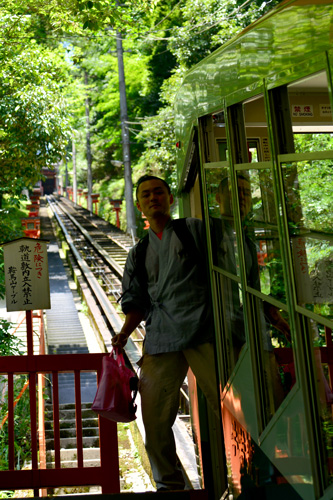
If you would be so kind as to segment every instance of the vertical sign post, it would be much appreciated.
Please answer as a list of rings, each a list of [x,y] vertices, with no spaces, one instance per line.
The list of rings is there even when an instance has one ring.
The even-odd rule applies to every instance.
[[[28,355],[33,355],[33,340],[32,311],[38,309],[50,309],[50,298],[48,269],[47,248],[47,241],[39,239],[27,238],[22,238],[3,244],[4,252],[5,284],[6,294],[6,307],[8,312],[15,311],[26,311],[27,333],[27,347]]]
[[[25,237],[4,244],[4,260],[5,280],[6,302],[7,311],[26,311],[27,335],[27,350],[28,356],[33,356],[33,318],[32,314],[33,310],[50,309],[50,297],[48,267],[47,250],[47,241],[43,240]],[[37,432],[36,423],[37,419],[36,406],[36,373],[29,373],[30,418],[31,438],[32,470],[38,470],[37,442]],[[38,496],[38,489],[34,489],[35,496]]]

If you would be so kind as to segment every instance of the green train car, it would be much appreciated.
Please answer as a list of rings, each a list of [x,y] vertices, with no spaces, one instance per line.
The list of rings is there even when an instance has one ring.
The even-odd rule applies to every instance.
[[[194,67],[186,76],[176,98],[175,118],[176,122],[177,160],[181,215],[204,218],[206,228],[216,333],[216,347],[222,420],[216,423],[208,411],[206,425],[201,427],[204,484],[211,489],[213,498],[245,499],[333,499],[333,249],[333,134],[332,110],[333,34],[333,3],[328,0],[285,1]]]

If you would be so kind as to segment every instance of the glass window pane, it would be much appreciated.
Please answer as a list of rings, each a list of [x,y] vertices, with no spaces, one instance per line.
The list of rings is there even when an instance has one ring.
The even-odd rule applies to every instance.
[[[333,390],[333,352],[332,354],[333,344],[332,329],[324,326],[312,320],[306,318],[308,333],[311,337],[313,346],[317,385],[318,398],[319,402],[319,407],[321,414],[321,420],[324,449],[326,450],[326,469],[328,484],[333,483]]]
[[[268,302],[260,300],[259,298],[253,297],[254,310],[255,330],[257,341],[262,356],[263,378],[263,385],[265,422],[266,426],[296,382],[294,360],[292,345],[290,341],[290,334],[289,317],[287,313],[279,309]]]
[[[231,197],[231,188],[228,168],[207,169],[205,170],[206,178],[207,197],[209,212],[211,237],[213,260],[214,265],[235,275],[239,274],[238,256],[235,231],[234,226],[234,214]]]
[[[288,94],[292,124],[292,128],[294,135],[294,142],[295,152],[301,152],[322,151],[331,149],[332,135],[333,130],[332,121],[332,113],[329,96],[327,76],[324,71],[311,76],[288,85]]]
[[[227,377],[230,377],[239,357],[246,340],[245,335],[244,316],[241,289],[239,283],[219,273],[215,273],[217,283],[218,297],[219,304],[218,308],[220,316],[220,328],[223,339],[225,366]]]
[[[218,139],[217,142],[218,149],[218,153],[219,157],[218,156],[219,161],[229,161],[229,155],[227,143],[226,139]]]
[[[272,173],[270,169],[250,170],[237,172],[239,207],[243,230],[243,241],[247,283],[251,287],[280,301],[285,302],[285,286],[282,268],[282,263],[273,188]]]
[[[270,150],[269,146],[267,124],[264,99],[263,95],[259,95],[243,104],[246,137],[248,153],[248,162],[269,161],[270,159]]]
[[[282,165],[288,220],[288,227],[291,247],[298,304],[328,318],[332,318],[333,314],[333,250],[332,246],[333,238],[333,198],[332,194],[333,180],[332,160],[315,160],[311,161],[294,162]]]

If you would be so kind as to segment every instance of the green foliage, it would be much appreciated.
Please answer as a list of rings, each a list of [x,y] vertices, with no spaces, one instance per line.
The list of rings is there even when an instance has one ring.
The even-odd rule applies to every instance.
[[[27,210],[24,209],[24,201],[17,198],[11,198],[7,196],[3,200],[2,207],[0,210],[0,243],[4,243],[18,238],[24,236],[21,223],[21,218],[27,216]],[[3,299],[5,295],[5,281],[4,272],[3,249],[4,248],[0,247],[0,298]],[[20,207],[23,205],[22,210]]]
[[[66,107],[61,94],[65,83],[66,73],[63,55],[60,50],[54,51],[35,46],[14,55],[0,67],[0,165],[2,174],[0,180],[0,190],[15,195],[19,195],[23,188],[36,182],[40,177],[41,168],[52,164],[60,160],[68,140],[69,125]]]
[[[0,73],[0,164],[5,175],[0,181],[0,190],[5,188],[17,193],[28,182],[32,183],[40,176],[40,167],[58,162],[66,157],[68,170],[71,170],[71,141],[74,137],[77,151],[77,166],[79,187],[86,188],[86,116],[85,101],[89,102],[90,134],[92,154],[93,184],[105,185],[109,197],[117,198],[119,189],[119,181],[123,178],[122,155],[116,38],[120,33],[123,38],[125,73],[128,109],[128,127],[131,143],[131,156],[134,182],[143,172],[150,171],[164,177],[175,187],[175,145],[173,119],[174,97],[185,71],[277,3],[273,0],[267,3],[258,0],[250,4],[229,0],[222,3],[215,0],[187,0],[182,4],[174,0],[159,2],[155,0],[137,0],[120,3],[116,0],[17,0],[4,0],[1,14],[0,37],[4,42],[0,48],[0,55],[5,63]],[[64,40],[65,51],[58,48],[58,40]],[[88,75],[88,85],[84,84],[84,74]],[[16,165],[11,171],[8,165]]]
[[[139,160],[134,166],[135,175],[148,170],[167,179],[174,186],[176,185],[175,172],[175,137],[173,120],[175,95],[182,81],[182,77],[186,71],[228,40],[242,29],[262,15],[279,2],[275,0],[267,3],[259,1],[246,5],[242,2],[231,0],[222,3],[215,0],[198,1],[188,0],[182,4],[176,4],[171,16],[173,23],[169,24],[170,18],[163,20],[156,30],[148,34],[147,39],[166,43],[166,48],[175,64],[173,70],[169,69],[171,76],[161,85],[159,99],[161,106],[155,115],[146,117],[141,122],[142,131],[137,135],[137,139],[143,141],[144,151]]]
[[[138,30],[143,12],[150,11],[154,6],[154,0],[131,0],[131,2],[119,2],[115,0],[66,0],[3,0],[1,10],[10,17],[7,24],[4,40],[8,43],[13,43],[14,37],[13,32],[19,20],[27,17],[36,34],[44,38],[46,32],[53,35],[66,34],[82,35],[90,31],[94,32],[112,26],[121,29],[128,28],[134,32]]]
[[[303,218],[302,222],[305,227],[320,231],[331,232],[333,223],[333,204],[331,192],[333,183],[332,162],[329,160],[319,160],[317,161],[306,161],[297,163],[298,180],[299,186],[300,200]],[[333,136],[330,134],[297,134],[295,137],[295,151],[303,153],[317,151],[331,151],[333,147]]]
[[[15,463],[17,468],[21,468],[23,464],[30,456],[30,420],[29,397],[29,391],[26,390],[15,407],[14,420],[15,444]],[[0,317],[0,356],[19,355],[23,354],[23,346],[22,341],[13,335],[11,331],[13,324]],[[4,470],[8,469],[8,421],[6,421],[0,429],[0,470]],[[7,377],[0,375],[0,425],[8,413],[7,382]],[[14,378],[14,400],[17,398],[27,380],[26,376],[19,375]]]
[[[12,327],[12,323],[0,317],[0,356],[19,355],[23,354],[22,350],[23,346],[22,341],[13,335],[12,335],[11,331]]]
[[[24,392],[15,407],[14,416],[14,425],[15,439],[14,446],[15,468],[21,469],[26,461],[30,460],[31,454],[31,443],[30,420],[29,391],[27,388]],[[8,421],[6,421],[0,430],[0,470],[8,470]],[[27,376],[20,375],[14,378],[14,402],[27,382]],[[0,424],[6,416],[8,411],[8,400],[6,391],[3,391],[1,397],[3,398],[0,409]],[[0,376],[0,386],[3,390],[7,383],[6,377]]]

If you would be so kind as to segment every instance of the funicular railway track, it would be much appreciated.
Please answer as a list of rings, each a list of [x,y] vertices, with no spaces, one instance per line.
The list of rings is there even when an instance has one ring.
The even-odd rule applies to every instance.
[[[47,199],[52,211],[84,279],[88,285],[109,331],[103,334],[110,338],[121,329],[123,318],[120,306],[117,302],[121,294],[121,280],[128,252],[133,245],[135,241],[111,224],[81,207],[76,205],[64,198],[57,198],[50,195]],[[141,347],[144,337],[144,325],[142,324],[133,335],[128,344],[127,352],[130,362],[134,365],[141,355]]]
[[[123,322],[123,315],[118,303],[121,293],[121,280],[128,252],[136,241],[111,224],[81,207],[62,197],[47,196],[47,201],[61,230],[84,280],[87,284],[96,303],[93,314],[101,316],[106,328],[100,332],[105,342],[105,350],[107,350],[107,341],[110,347],[110,340],[113,335],[119,332]],[[197,460],[194,454],[194,449],[189,423],[189,401],[186,384],[184,385],[181,397],[179,416],[175,424],[174,429],[179,457],[189,481],[189,486],[196,488],[200,487],[197,472]],[[141,356],[145,331],[143,322],[130,337],[125,348],[126,355],[133,368],[137,371],[137,362]]]

